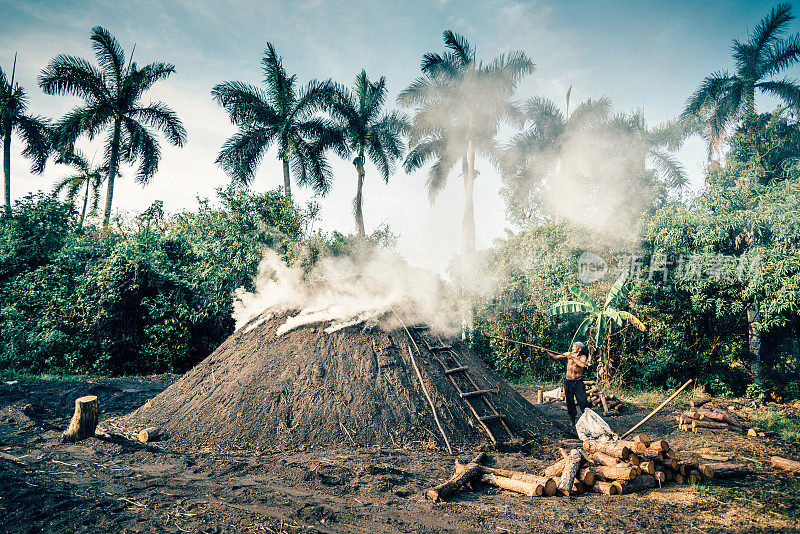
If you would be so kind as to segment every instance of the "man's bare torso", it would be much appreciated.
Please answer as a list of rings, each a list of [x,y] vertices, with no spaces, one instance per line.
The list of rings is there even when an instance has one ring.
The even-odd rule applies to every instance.
[[[575,380],[582,379],[583,375],[584,368],[577,364],[572,358],[567,358],[567,365],[566,378],[569,380]],[[574,356],[574,358],[579,360],[584,366],[586,362],[586,356]]]

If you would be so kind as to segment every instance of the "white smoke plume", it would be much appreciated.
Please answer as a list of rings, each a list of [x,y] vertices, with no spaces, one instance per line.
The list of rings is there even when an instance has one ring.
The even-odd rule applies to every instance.
[[[304,273],[300,267],[288,267],[274,251],[270,250],[265,253],[255,280],[256,292],[238,291],[234,311],[237,329],[258,316],[257,320],[249,325],[250,330],[280,312],[295,311],[278,330],[278,336],[303,325],[324,323],[327,334],[355,324],[374,323],[384,319],[395,322],[394,311],[406,322],[417,323],[424,322],[439,332],[450,335],[457,332],[459,313],[457,302],[449,287],[437,276],[427,271],[410,266],[395,254],[378,251],[371,253],[364,259],[354,259],[350,257],[329,257],[321,259],[310,273]]]

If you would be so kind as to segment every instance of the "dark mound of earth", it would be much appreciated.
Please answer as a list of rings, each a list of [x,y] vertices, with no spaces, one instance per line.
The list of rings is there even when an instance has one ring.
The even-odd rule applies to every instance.
[[[437,338],[436,343],[447,343],[466,371],[457,373],[462,381],[471,378],[473,386],[461,384],[462,393],[476,388],[487,392],[471,400],[478,412],[473,412],[445,373],[446,363],[421,330],[406,329],[398,322],[381,321],[380,326],[352,325],[332,332],[329,322],[301,326],[279,336],[276,332],[291,314],[264,314],[241,327],[210,355],[171,386],[120,421],[128,428],[161,427],[171,445],[218,450],[274,450],[337,445],[360,446],[445,448],[446,445],[414,366],[419,370],[445,435],[453,448],[464,449],[491,442],[484,424],[491,428],[498,442],[509,441],[530,447],[544,446],[563,435],[556,427],[459,340]],[[484,397],[504,416],[479,422],[478,417],[493,413],[480,406]]]

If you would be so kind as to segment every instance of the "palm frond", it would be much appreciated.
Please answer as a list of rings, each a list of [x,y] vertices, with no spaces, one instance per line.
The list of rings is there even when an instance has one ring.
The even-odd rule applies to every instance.
[[[780,3],[771,10],[770,14],[760,21],[755,27],[750,41],[751,45],[755,51],[759,52],[765,47],[776,41],[785,31],[785,26],[795,18],[791,13],[791,5],[787,3]]]
[[[115,38],[104,27],[96,26],[92,29],[90,39],[96,56],[108,79],[112,80],[117,88],[121,86],[124,75],[123,71],[125,68],[125,56],[121,46]]]
[[[251,183],[255,170],[269,147],[276,139],[276,134],[272,129],[260,126],[248,126],[242,128],[224,143],[218,156],[216,162],[228,175],[235,184],[247,186]]]
[[[784,79],[775,81],[768,81],[757,83],[756,87],[782,100],[796,111],[800,111],[800,85],[797,80],[792,80],[785,78]]]
[[[105,76],[86,60],[73,56],[59,54],[42,71],[38,78],[39,87],[47,94],[52,95],[71,94],[95,102],[100,102],[110,99],[111,95],[106,85]]]
[[[161,131],[165,136],[169,142],[176,146],[181,147],[185,144],[187,135],[186,131],[176,113],[163,102],[155,102],[146,107],[135,108],[128,113],[130,117],[141,122],[146,125],[153,127]]]
[[[17,117],[15,122],[16,130],[25,145],[22,155],[32,160],[31,171],[37,174],[42,173],[44,169],[51,150],[51,134],[49,121],[43,117],[21,115]]]
[[[800,58],[800,36],[794,35],[775,43],[771,46],[766,54],[761,67],[761,75],[765,77],[777,75],[784,70],[796,64]]]
[[[462,36],[455,33],[450,30],[445,30],[443,33],[443,37],[445,44],[445,46],[453,52],[463,67],[471,63],[475,60],[475,51],[465,37]]]
[[[654,146],[648,152],[649,159],[654,166],[661,180],[670,188],[682,189],[688,185],[688,178],[684,168],[675,155]]]
[[[123,122],[124,130],[127,135],[124,145],[126,146],[125,160],[131,163],[139,160],[139,166],[137,171],[136,180],[141,184],[146,185],[157,171],[161,154],[160,146],[158,141],[152,133],[144,126],[129,117],[124,117]]]
[[[252,122],[258,123],[263,126],[280,124],[283,119],[267,100],[267,96],[261,89],[242,82],[224,82],[214,86],[211,92],[212,98],[226,110],[232,123],[238,125],[246,125]]]

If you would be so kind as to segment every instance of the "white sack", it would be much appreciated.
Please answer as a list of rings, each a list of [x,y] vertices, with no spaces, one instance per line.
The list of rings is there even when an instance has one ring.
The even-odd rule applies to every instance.
[[[607,441],[619,439],[617,434],[615,434],[606,422],[595,412],[587,407],[577,422],[575,427],[579,438],[583,441],[588,440],[594,440]]]

